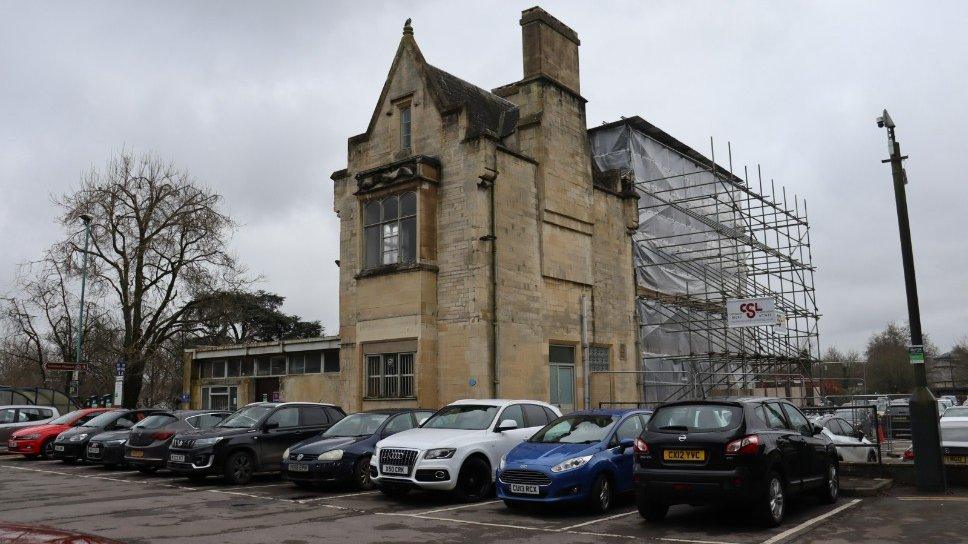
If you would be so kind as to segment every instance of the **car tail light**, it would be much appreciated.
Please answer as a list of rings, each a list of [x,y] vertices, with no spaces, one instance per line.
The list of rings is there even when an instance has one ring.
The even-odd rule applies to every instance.
[[[757,435],[750,435],[730,442],[726,445],[725,450],[726,454],[734,455],[737,454],[745,455],[758,453],[759,450],[760,440]]]
[[[641,438],[636,438],[634,442],[634,453],[640,455],[650,455],[650,450],[648,444]]]
[[[162,432],[157,432],[152,435],[153,440],[166,440],[171,437],[176,433],[168,431],[160,431]]]

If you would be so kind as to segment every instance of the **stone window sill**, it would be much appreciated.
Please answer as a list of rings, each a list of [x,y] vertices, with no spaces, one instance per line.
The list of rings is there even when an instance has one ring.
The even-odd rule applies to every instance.
[[[396,263],[398,264],[383,265],[376,267],[367,268],[360,271],[355,277],[357,279],[385,275],[418,271],[427,271],[438,272],[438,266],[422,263]]]

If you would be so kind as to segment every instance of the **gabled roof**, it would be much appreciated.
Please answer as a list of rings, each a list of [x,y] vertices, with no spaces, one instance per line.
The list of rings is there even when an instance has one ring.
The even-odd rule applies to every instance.
[[[422,74],[430,96],[438,110],[442,114],[465,110],[468,119],[467,138],[473,138],[488,133],[502,138],[515,130],[519,113],[517,106],[493,93],[476,86],[426,62],[413,36],[413,32],[408,20],[379,98],[365,133],[352,137],[351,142],[367,139],[374,128],[382,107],[387,98],[391,80],[405,51],[409,52],[413,57],[417,68]]]

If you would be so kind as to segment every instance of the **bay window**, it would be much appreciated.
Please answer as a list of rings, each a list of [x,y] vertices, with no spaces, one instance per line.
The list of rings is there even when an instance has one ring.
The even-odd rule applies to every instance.
[[[364,268],[372,268],[380,266],[416,262],[416,192],[407,192],[400,195],[392,195],[380,200],[371,200],[363,206],[364,243]]]

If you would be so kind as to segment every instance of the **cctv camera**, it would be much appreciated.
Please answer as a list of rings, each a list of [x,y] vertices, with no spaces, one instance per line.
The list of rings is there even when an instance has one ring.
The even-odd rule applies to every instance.
[[[884,118],[882,117],[877,117],[876,121],[877,123],[878,128],[884,128]]]

